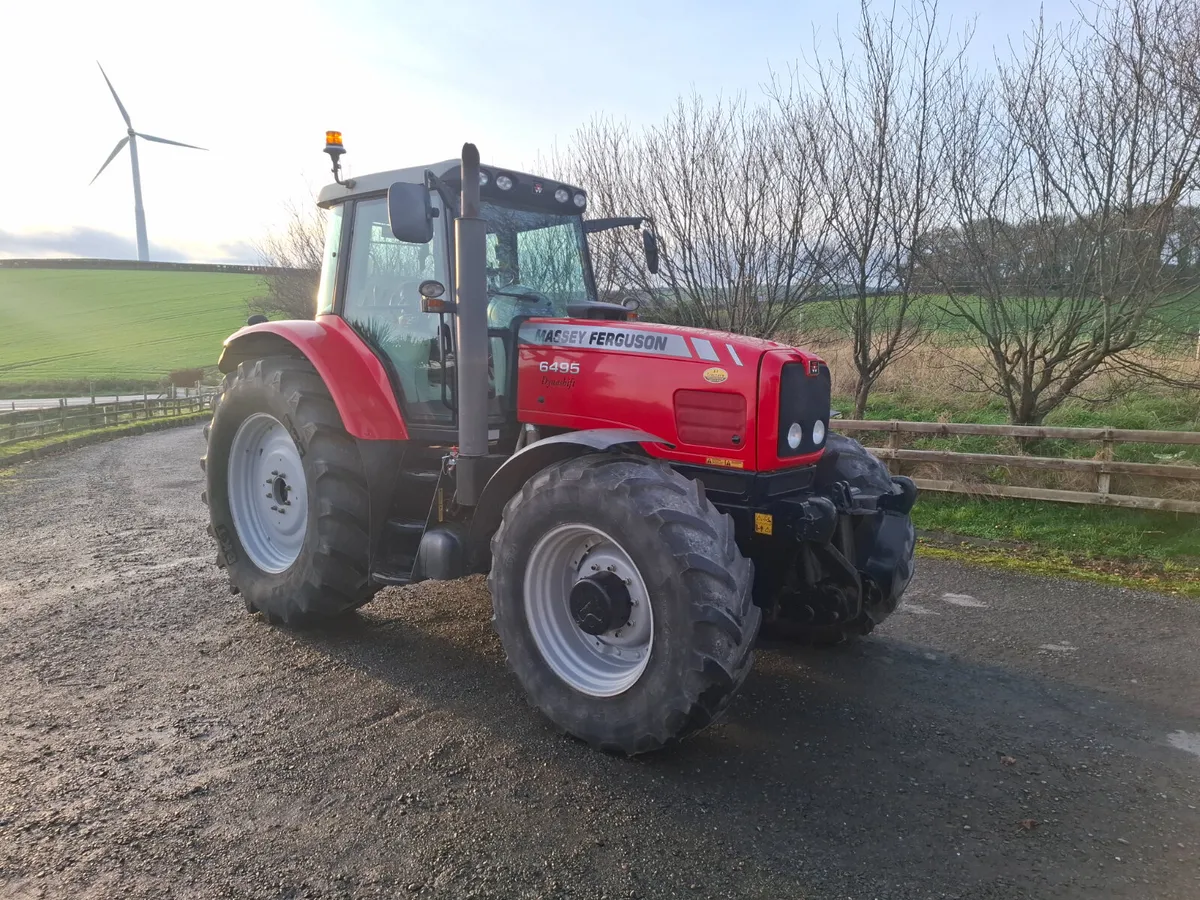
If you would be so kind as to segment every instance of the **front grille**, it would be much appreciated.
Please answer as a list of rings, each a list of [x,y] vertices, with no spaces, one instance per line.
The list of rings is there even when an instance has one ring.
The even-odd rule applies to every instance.
[[[780,411],[778,423],[777,454],[780,459],[814,453],[824,446],[824,441],[819,445],[813,443],[812,438],[813,425],[819,420],[823,423],[828,434],[828,423],[830,411],[831,379],[828,367],[822,363],[816,375],[807,375],[805,363],[787,363],[782,368],[780,391]],[[793,449],[788,445],[787,436],[790,426],[798,421],[803,428],[803,438],[798,448]]]

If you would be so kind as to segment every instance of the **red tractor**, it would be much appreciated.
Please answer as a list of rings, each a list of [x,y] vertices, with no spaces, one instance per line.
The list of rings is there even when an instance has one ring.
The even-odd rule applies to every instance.
[[[893,611],[913,572],[912,481],[890,473],[856,442],[830,433],[830,374],[820,357],[780,343],[636,320],[636,303],[598,302],[587,235],[618,226],[640,229],[650,272],[658,267],[657,239],[644,217],[586,220],[587,194],[575,186],[481,163],[472,144],[460,160],[346,180],[340,173],[341,135],[328,133],[335,182],[320,193],[329,222],[315,320],[256,322],[227,338],[219,364],[225,378],[208,434],[206,495],[218,560],[250,611],[291,627],[317,624],[355,611],[383,587],[487,572],[497,631],[514,673],[535,705],[559,728],[595,746],[627,754],[651,751],[705,726],[721,713],[746,677],[761,622],[810,642],[833,643],[869,631]]]

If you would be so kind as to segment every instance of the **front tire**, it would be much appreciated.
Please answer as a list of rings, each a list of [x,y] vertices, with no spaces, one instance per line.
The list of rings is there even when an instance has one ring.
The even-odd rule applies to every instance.
[[[493,540],[490,580],[495,625],[512,669],[534,705],[562,730],[598,748],[630,755],[658,749],[710,724],[726,707],[752,667],[752,648],[761,617],[751,598],[753,567],[736,546],[732,521],[706,500],[701,485],[652,460],[626,455],[591,454],[548,467],[535,475],[509,503]]]
[[[360,456],[352,438],[347,434],[324,382],[307,361],[282,356],[243,362],[225,379],[208,436],[208,450],[204,462],[210,518],[210,533],[218,543],[218,565],[227,569],[231,588],[242,595],[248,610],[261,612],[269,621],[304,627],[337,617],[366,603],[372,595],[368,553],[368,494]]]

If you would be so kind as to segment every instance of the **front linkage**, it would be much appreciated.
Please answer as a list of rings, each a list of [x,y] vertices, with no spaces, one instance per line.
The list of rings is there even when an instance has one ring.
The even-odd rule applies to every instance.
[[[741,551],[755,563],[754,600],[764,613],[764,630],[770,634],[819,643],[833,643],[869,632],[894,611],[914,572],[915,533],[909,514],[918,494],[912,479],[891,475],[883,464],[852,439],[832,434],[818,466],[779,474],[735,475],[694,470],[686,473],[702,481],[714,503],[735,520]]]

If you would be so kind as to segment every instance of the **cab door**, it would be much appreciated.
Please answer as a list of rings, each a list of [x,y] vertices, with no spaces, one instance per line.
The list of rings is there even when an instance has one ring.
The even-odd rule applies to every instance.
[[[422,312],[418,285],[429,278],[450,286],[447,216],[441,210],[440,198],[432,198],[439,211],[432,240],[425,244],[402,243],[394,238],[389,225],[386,196],[360,198],[348,205],[349,231],[342,241],[343,252],[339,314],[388,364],[398,385],[400,405],[406,420],[431,424],[453,424],[452,323],[446,318]]]

